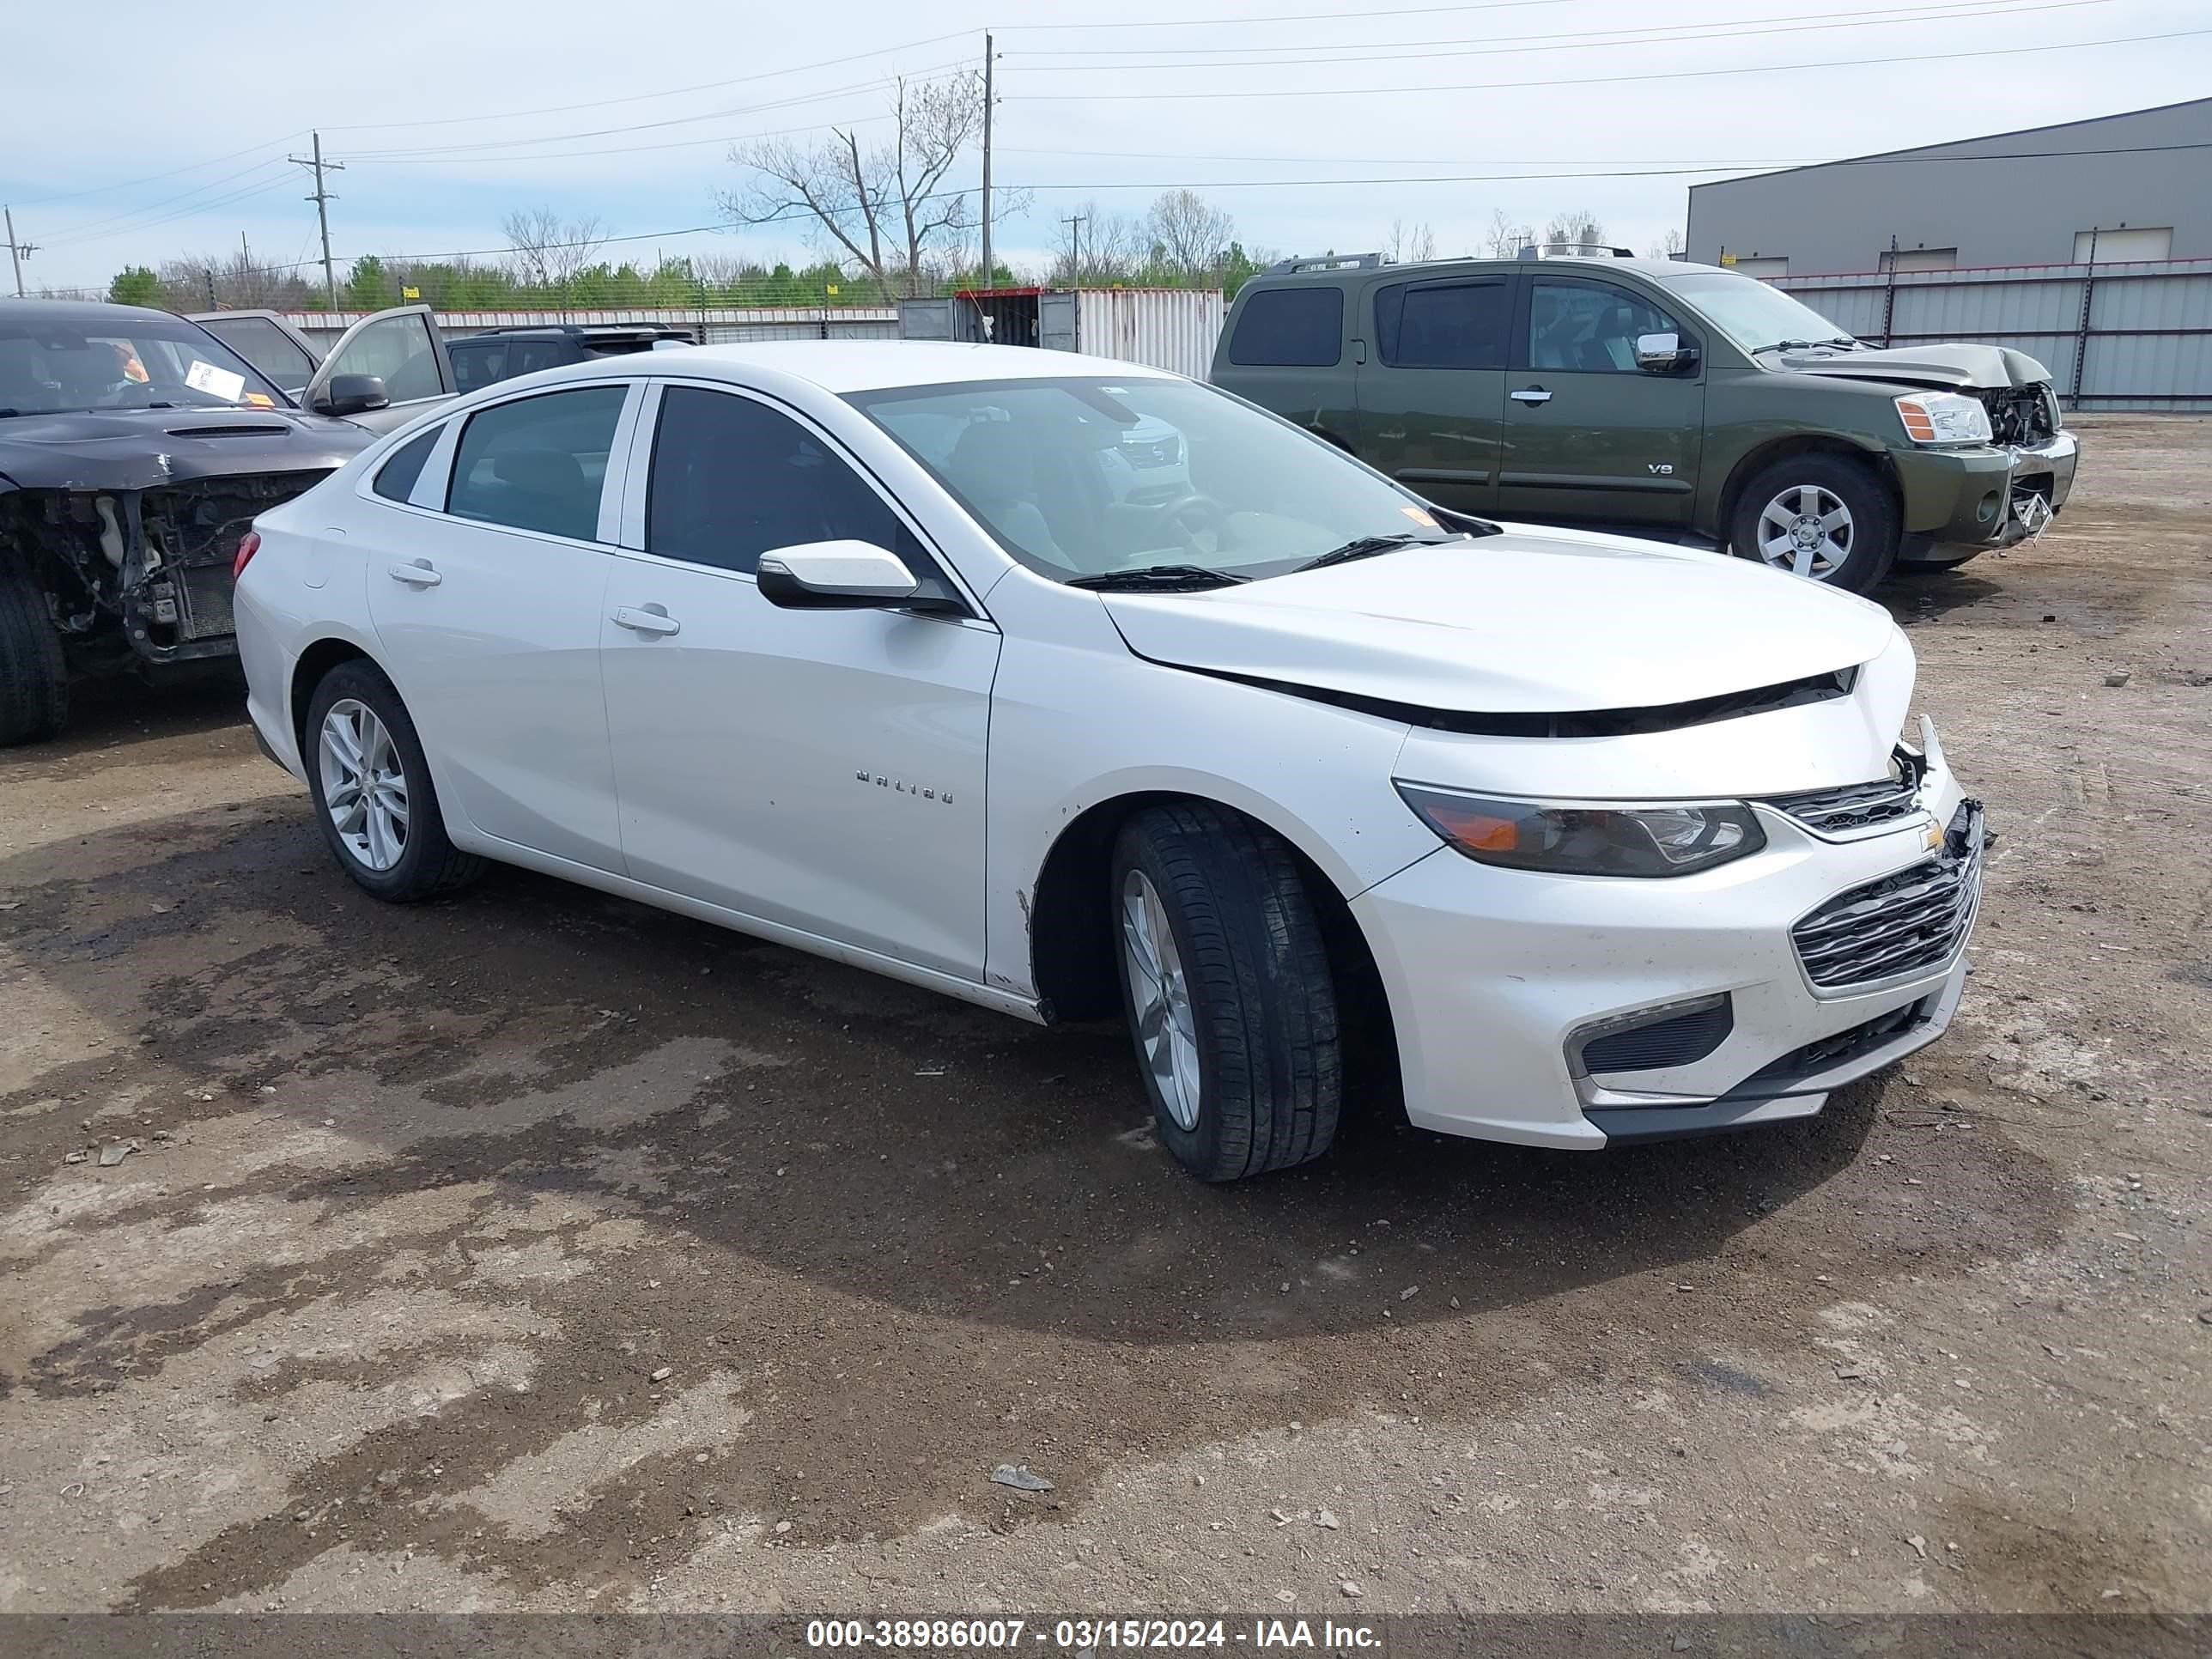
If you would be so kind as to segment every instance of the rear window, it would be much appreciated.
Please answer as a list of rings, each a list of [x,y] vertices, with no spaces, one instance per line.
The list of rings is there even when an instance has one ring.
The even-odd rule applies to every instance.
[[[1261,290],[1245,300],[1230,347],[1229,362],[1240,366],[1330,366],[1339,362],[1342,330],[1343,292],[1332,285]]]

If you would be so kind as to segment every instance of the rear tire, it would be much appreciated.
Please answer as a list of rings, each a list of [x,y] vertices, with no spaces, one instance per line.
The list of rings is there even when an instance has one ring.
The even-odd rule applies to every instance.
[[[65,725],[68,708],[68,673],[63,647],[42,589],[26,571],[0,562],[0,748],[46,740],[57,736]],[[0,549],[0,562],[7,558],[5,549]]]
[[[487,861],[456,848],[447,836],[426,757],[404,702],[386,676],[364,659],[343,661],[323,678],[310,699],[301,748],[319,824],[341,867],[366,891],[391,902],[413,902],[458,890],[480,877]]]
[[[1323,932],[1290,848],[1277,836],[1236,812],[1191,801],[1147,810],[1124,827],[1115,847],[1109,896],[1126,1016],[1160,1139],[1200,1180],[1223,1182],[1302,1164],[1328,1151],[1336,1133],[1343,1090],[1338,1004]]]
[[[1738,495],[1730,526],[1730,549],[1740,556],[1857,594],[1868,593],[1888,574],[1899,547],[1898,513],[1881,479],[1868,465],[1847,457],[1817,452],[1781,459],[1763,467],[1747,481]]]

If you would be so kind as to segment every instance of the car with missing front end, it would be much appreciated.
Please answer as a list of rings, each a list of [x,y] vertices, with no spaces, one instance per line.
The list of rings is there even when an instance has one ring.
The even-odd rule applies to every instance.
[[[1719,267],[1627,257],[1626,249],[1536,259],[1533,247],[1516,260],[1461,259],[1392,265],[1373,253],[1281,262],[1240,289],[1216,350],[1212,380],[1327,437],[1442,506],[1514,520],[1581,524],[1713,546],[1854,592],[1866,593],[1893,568],[1932,573],[2038,536],[2065,505],[2079,460],[2046,368],[2017,349],[1967,343],[1871,348],[1773,285]]]
[[[604,360],[484,389],[392,434],[304,496],[261,514],[235,590],[251,717],[269,754],[305,783],[331,856],[366,891],[399,902],[455,891],[497,860],[724,925],[1045,1024],[1118,1015],[1127,1026],[1159,1140],[1199,1177],[1229,1181],[1325,1152],[1346,1110],[1401,1109],[1421,1128],[1565,1150],[1804,1118],[1837,1089],[1937,1038],[1959,1004],[1983,873],[1984,822],[1914,702],[1912,648],[1878,605],[1769,568],[1638,539],[1498,525],[1445,512],[1301,428],[1212,388],[1129,363],[992,345],[821,342],[722,346]],[[1140,501],[1116,485],[1133,442],[1181,469],[1174,494]]]
[[[43,301],[0,301],[0,745],[40,740],[63,729],[72,678],[135,671],[156,681],[234,654],[231,603],[232,560],[255,514],[298,495],[362,449],[373,434],[356,424],[303,414],[257,369],[192,321],[145,308]]]

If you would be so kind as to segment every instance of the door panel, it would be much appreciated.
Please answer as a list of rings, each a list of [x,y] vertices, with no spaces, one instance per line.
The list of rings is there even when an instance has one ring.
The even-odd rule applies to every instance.
[[[1513,279],[1502,276],[1436,283],[1388,284],[1373,289],[1368,361],[1357,370],[1357,452],[1362,459],[1437,504],[1466,513],[1496,510]]]
[[[628,388],[618,385],[550,393],[489,405],[469,416],[459,437],[449,495],[441,501],[471,516],[394,505],[383,515],[368,571],[371,613],[384,659],[432,753],[444,802],[485,835],[612,872],[623,871],[600,666],[600,629],[611,552],[596,544],[606,464]],[[418,480],[413,500],[436,500],[442,478]]]
[[[378,431],[393,430],[431,404],[454,396],[455,380],[445,345],[428,305],[416,305],[389,309],[362,319],[341,336],[304,388],[301,400],[307,409],[320,412],[329,380],[338,374],[373,374],[384,380],[391,405],[345,417],[355,423]]]
[[[1634,367],[1634,339],[1642,333],[1675,331],[1686,344],[1702,345],[1697,337],[1643,295],[1595,279],[1530,276],[1516,331],[1515,368],[1507,374],[1503,422],[1504,446],[1498,510],[1502,515],[1686,526],[1691,521],[1702,447],[1705,387],[1702,366],[1686,374],[1650,374]]]
[[[603,605],[603,664],[624,852],[633,878],[763,919],[977,981],[982,980],[984,788],[990,693],[1000,641],[986,622],[882,610],[784,610],[762,599],[751,574],[761,553],[777,546],[847,537],[894,549],[932,591],[952,591],[911,527],[819,430],[766,399],[675,384],[663,391],[654,431],[639,434],[630,493],[643,493],[642,550],[620,555]]]

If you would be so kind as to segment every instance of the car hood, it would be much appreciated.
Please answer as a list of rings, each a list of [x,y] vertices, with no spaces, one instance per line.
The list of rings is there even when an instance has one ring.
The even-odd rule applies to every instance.
[[[1886,383],[1924,389],[1952,390],[2025,387],[2051,381],[2050,370],[2038,360],[2013,349],[1974,343],[1950,343],[1899,348],[1828,350],[1820,348],[1779,355],[1777,361],[1788,372]]]
[[[1188,594],[1105,593],[1103,602],[1131,649],[1158,663],[1439,713],[1522,715],[1655,708],[1775,686],[1865,664],[1883,652],[1895,627],[1881,607],[1822,586],[1723,556],[1613,537],[1511,526],[1501,535],[1394,552],[1331,568]]]
[[[379,435],[346,422],[287,410],[168,409],[89,411],[11,416],[0,420],[0,477],[19,488],[129,491],[206,477],[337,468]]]

